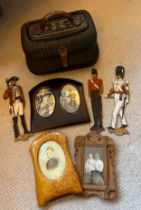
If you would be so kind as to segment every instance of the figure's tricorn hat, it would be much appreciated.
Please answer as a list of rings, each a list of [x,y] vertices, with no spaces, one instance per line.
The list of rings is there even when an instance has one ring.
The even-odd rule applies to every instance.
[[[115,70],[116,70],[116,76],[120,75],[120,76],[124,77],[125,72],[125,68],[122,66],[117,66]]]
[[[6,80],[7,83],[10,83],[12,81],[18,81],[19,79],[17,76],[13,76]]]
[[[97,70],[93,68],[92,69],[91,73],[93,74],[97,74]]]

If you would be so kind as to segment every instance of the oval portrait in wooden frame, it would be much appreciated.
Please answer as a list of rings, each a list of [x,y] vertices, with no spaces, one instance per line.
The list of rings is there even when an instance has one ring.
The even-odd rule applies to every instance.
[[[66,161],[64,153],[61,147],[57,142],[53,141],[48,141],[41,145],[38,155],[38,162],[40,169],[44,176],[45,176],[49,179],[55,180],[56,179],[57,179],[63,175],[64,169],[66,165]]]
[[[63,86],[60,93],[60,102],[64,110],[69,113],[74,113],[79,109],[80,105],[80,98],[79,93],[77,89],[74,85],[70,84],[67,84]]]
[[[35,95],[35,107],[38,114],[42,117],[46,118],[53,114],[55,107],[55,98],[53,92],[49,89],[51,88],[46,87],[42,87],[44,88],[39,89]]]

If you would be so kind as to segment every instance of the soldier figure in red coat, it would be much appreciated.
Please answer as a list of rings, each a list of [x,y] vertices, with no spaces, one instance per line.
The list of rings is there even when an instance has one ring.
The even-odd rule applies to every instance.
[[[6,80],[7,84],[7,88],[4,93],[3,97],[5,100],[9,98],[9,110],[11,115],[12,113],[13,119],[13,126],[15,137],[16,140],[20,140],[21,137],[18,126],[18,116],[20,116],[22,125],[24,132],[24,134],[29,134],[29,132],[26,125],[24,113],[25,102],[23,92],[22,87],[16,84],[19,79],[18,77],[14,76]]]
[[[101,129],[99,130],[103,130],[102,117],[102,103],[101,96],[103,93],[103,82],[102,80],[98,78],[98,74],[96,69],[92,69],[92,79],[90,80],[88,80],[88,85],[89,95],[91,98],[91,102],[93,114],[94,120],[94,124],[90,129],[91,131]]]

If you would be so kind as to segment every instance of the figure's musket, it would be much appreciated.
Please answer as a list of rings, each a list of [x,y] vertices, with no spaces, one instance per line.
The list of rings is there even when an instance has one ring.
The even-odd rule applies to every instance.
[[[11,106],[9,106],[9,111],[11,115],[13,110],[14,111],[13,105]],[[8,82],[8,79],[6,79],[6,82],[8,90],[10,90]]]
[[[111,96],[109,96],[104,98],[108,99],[113,99],[115,97]]]
[[[122,120],[124,115],[126,105],[126,101],[127,97],[124,97],[124,100],[122,110]]]

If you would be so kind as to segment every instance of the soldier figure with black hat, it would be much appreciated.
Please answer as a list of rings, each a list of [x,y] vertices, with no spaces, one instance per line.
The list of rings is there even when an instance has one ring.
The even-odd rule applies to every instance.
[[[106,96],[107,98],[112,96],[113,94],[114,98],[115,104],[114,110],[112,115],[112,119],[111,126],[110,126],[107,128],[111,131],[114,131],[116,128],[118,114],[120,116],[121,120],[121,129],[125,129],[127,127],[127,123],[124,112],[125,108],[129,101],[129,94],[128,81],[126,81],[124,80],[125,68],[122,66],[117,66],[115,70],[116,72],[116,78],[117,79],[113,80],[113,86],[110,90],[108,94]]]
[[[102,119],[102,103],[101,96],[103,93],[103,82],[102,80],[98,78],[98,74],[96,69],[93,68],[91,72],[92,76],[92,79],[88,80],[88,84],[89,96],[91,97],[91,101],[92,109],[94,120],[94,124],[90,129],[91,131],[96,130],[103,130]]]
[[[11,115],[12,113],[13,117],[13,127],[16,141],[21,139],[21,137],[18,126],[18,116],[20,116],[22,125],[24,132],[25,135],[26,133],[28,137],[29,132],[26,125],[24,113],[25,102],[23,92],[22,87],[16,84],[19,79],[18,77],[14,76],[12,76],[12,77],[6,80],[7,86],[7,88],[4,93],[3,97],[5,100],[9,98],[9,110]]]

